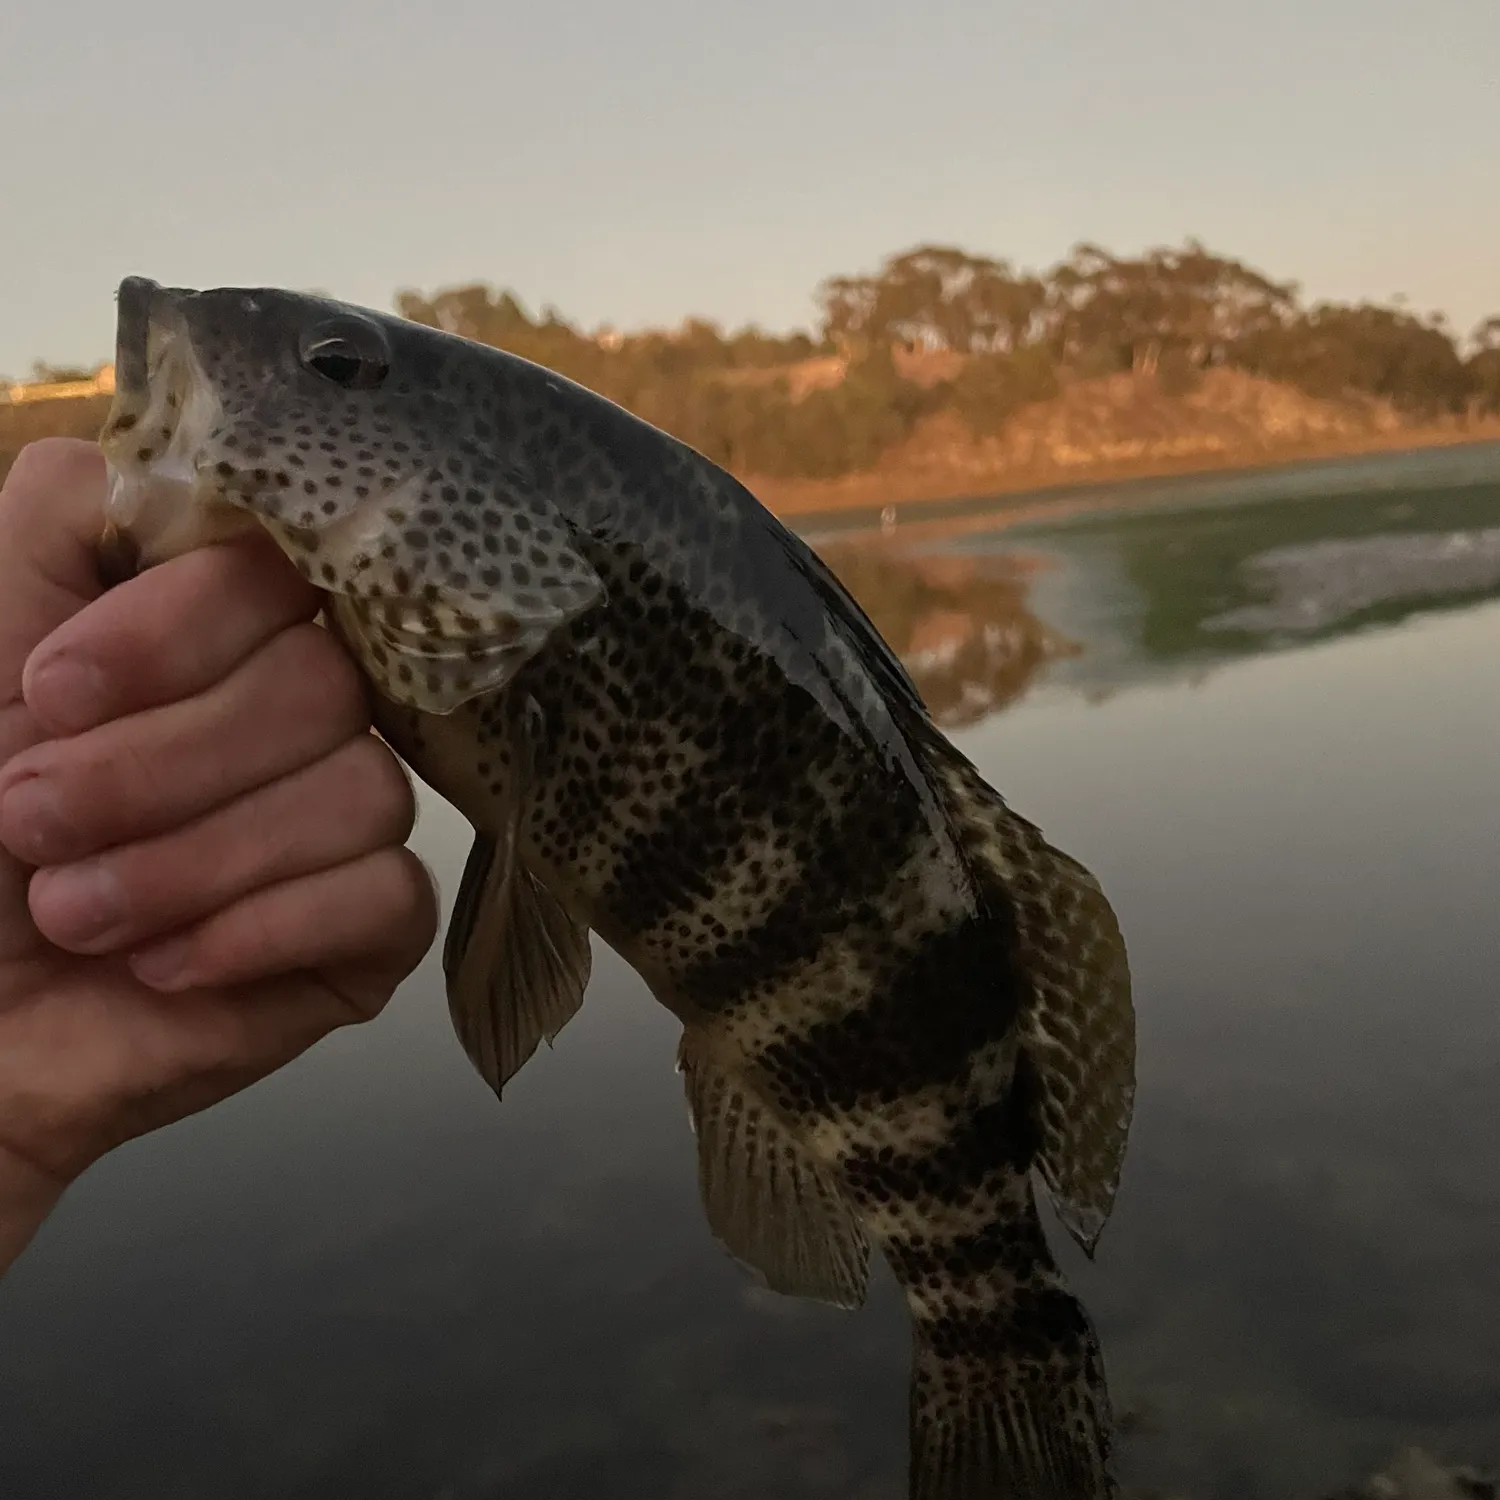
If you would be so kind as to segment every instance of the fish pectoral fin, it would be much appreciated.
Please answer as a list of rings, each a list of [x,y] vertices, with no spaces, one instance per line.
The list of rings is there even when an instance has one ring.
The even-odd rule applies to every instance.
[[[478,833],[468,860],[446,938],[443,958],[452,1021],[459,1038],[475,1067],[497,1095],[544,1039],[550,1043],[580,1007],[590,974],[591,958],[588,929],[573,918],[516,855],[514,828],[502,836]]]
[[[965,762],[953,801],[954,816],[982,835],[971,846],[977,872],[994,888],[994,906],[1014,913],[1020,959],[1032,988],[1019,1017],[1020,1039],[1040,1083],[1034,1124],[1039,1136],[1037,1165],[1061,1220],[1077,1243],[1091,1255],[1112,1208],[1133,1111],[1135,1080],[1135,1021],[1127,953],[1117,919],[1097,880],[1085,867],[1048,844],[1037,828],[1018,816]]]
[[[430,714],[447,715],[475,698],[499,692],[569,622],[593,606],[602,593],[602,584],[581,559],[576,560],[568,582],[551,591],[509,593],[498,590],[482,607],[475,599],[434,585],[433,598],[416,601],[385,597],[377,601],[336,592],[331,609],[337,628],[381,692],[392,701]],[[337,548],[326,543],[323,556],[337,557]]]
[[[807,1156],[768,1107],[724,1070],[695,1052],[690,1033],[685,1033],[679,1057],[698,1148],[700,1190],[710,1227],[735,1258],[760,1275],[771,1290],[853,1309],[863,1303],[868,1280],[869,1244],[845,1194],[823,1166]]]

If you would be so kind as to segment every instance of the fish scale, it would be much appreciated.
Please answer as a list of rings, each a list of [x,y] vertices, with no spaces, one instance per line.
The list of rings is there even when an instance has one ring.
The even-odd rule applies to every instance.
[[[227,532],[226,515],[265,529],[330,597],[328,617],[376,687],[376,726],[420,776],[465,813],[477,832],[444,947],[450,1014],[471,1060],[496,1093],[583,1002],[592,930],[621,953],[683,1025],[679,1050],[706,1217],[726,1248],[775,1290],[856,1307],[864,1298],[872,1247],[895,1272],[913,1321],[909,1489],[912,1500],[1087,1499],[1112,1494],[1110,1409],[1100,1350],[1086,1311],[1064,1286],[1037,1213],[1032,1180],[1040,1173],[1067,1228],[1091,1252],[1114,1198],[1134,1095],[1134,1025],[1125,946],[1096,881],[1016,814],[936,728],[898,660],[829,570],[722,469],[598,396],[511,355],[361,309],[274,290],[187,292],[132,279],[121,285],[117,398],[101,441],[115,473],[114,514],[145,566]]]

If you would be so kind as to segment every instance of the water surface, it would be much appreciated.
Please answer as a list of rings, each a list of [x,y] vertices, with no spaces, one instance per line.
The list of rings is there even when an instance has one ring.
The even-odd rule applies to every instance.
[[[1171,504],[1000,531],[965,525],[947,539],[828,537],[821,544],[905,657],[949,732],[1016,806],[1100,875],[1132,950],[1141,1037],[1139,1101],[1120,1200],[1094,1265],[1059,1247],[1102,1332],[1117,1404],[1132,1414],[1122,1465],[1133,1487],[1205,1500],[1316,1499],[1363,1475],[1407,1442],[1462,1461],[1500,1460],[1500,579],[1500,453],[1373,460],[1174,491]],[[403,1500],[607,1496],[899,1500],[904,1462],[906,1323],[887,1277],[857,1315],[777,1299],[750,1287],[703,1226],[670,1021],[627,968],[601,947],[585,1010],[495,1103],[451,1037],[433,956],[375,1024],[340,1036],[238,1100],[120,1151],[85,1179],[0,1289],[0,1498],[10,1500],[343,1496]],[[451,897],[467,848],[466,824],[429,798],[416,841]]]

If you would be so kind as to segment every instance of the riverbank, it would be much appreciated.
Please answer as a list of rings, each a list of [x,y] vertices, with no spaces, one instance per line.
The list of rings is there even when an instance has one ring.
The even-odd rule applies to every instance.
[[[922,522],[924,508],[1014,495],[1021,504],[996,507],[1016,519],[1030,519],[1040,512],[1079,508],[1069,502],[1074,491],[1131,481],[1253,472],[1310,462],[1500,443],[1500,417],[1464,423],[1452,422],[1332,435],[1291,442],[1268,441],[1238,449],[1083,458],[1074,463],[985,468],[970,461],[950,465],[893,463],[868,472],[827,480],[745,479],[758,498],[778,516],[801,523],[824,518],[852,519],[854,513],[894,507],[899,523]],[[1090,493],[1088,508],[1100,507],[1101,496]]]

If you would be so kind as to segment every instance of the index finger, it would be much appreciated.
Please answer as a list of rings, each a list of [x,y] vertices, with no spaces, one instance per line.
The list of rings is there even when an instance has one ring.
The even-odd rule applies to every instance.
[[[27,707],[54,734],[76,734],[109,720],[194,696],[226,677],[259,648],[291,626],[314,618],[322,598],[267,536],[252,536],[230,543],[216,543],[186,553],[121,584],[70,617],[37,647],[26,664],[23,682]]]
[[[96,566],[94,545],[103,527],[107,482],[104,460],[95,445],[70,439],[51,439],[28,445],[16,459],[0,493],[0,765],[37,740],[38,725],[23,703],[21,682],[24,664],[38,642],[103,591]]]
[[[98,574],[96,546],[104,526],[107,479],[105,462],[96,444],[71,438],[47,438],[30,444],[17,455],[0,496],[0,554],[8,581],[24,581],[11,575],[31,574],[41,586],[70,595],[73,605],[98,596],[104,590]]]
[[[97,570],[94,546],[103,528],[107,481],[104,460],[95,445],[70,439],[48,439],[27,446],[16,459],[0,493],[0,707],[8,704],[19,687],[22,665],[38,641],[103,590]]]

